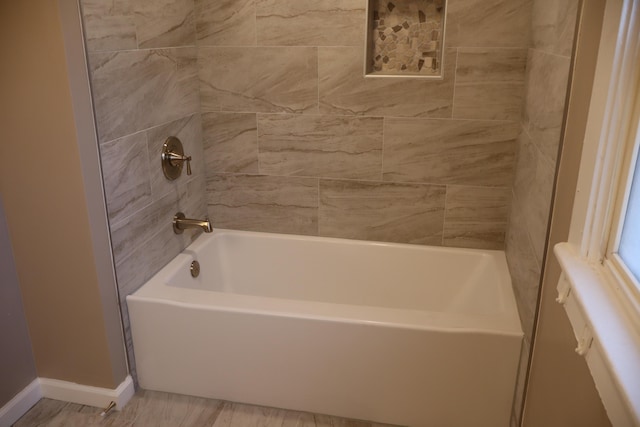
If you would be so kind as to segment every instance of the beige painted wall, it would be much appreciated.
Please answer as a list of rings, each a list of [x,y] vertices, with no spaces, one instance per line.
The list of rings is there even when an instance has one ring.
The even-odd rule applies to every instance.
[[[64,48],[57,3],[49,0],[35,0],[27,2],[3,1],[0,5],[0,52],[4,60],[0,72],[0,112],[3,134],[1,145],[3,162],[0,172],[0,192],[4,200],[6,212],[29,330],[31,335],[38,376],[102,387],[114,388],[123,380],[122,371],[114,369],[110,356],[91,237],[67,73]]]
[[[12,250],[5,218],[2,198],[0,193],[0,348],[0,404],[1,408],[17,394],[32,382],[37,376],[26,320],[24,313],[18,280]]]
[[[523,417],[523,427],[573,427],[606,427],[610,424],[584,359],[574,352],[576,343],[571,326],[562,307],[555,302],[557,282],[560,276],[560,269],[551,249],[556,243],[567,240],[580,162],[600,36],[605,0],[590,0],[584,2],[580,23],[571,89],[553,208],[548,250],[546,255],[538,322]]]

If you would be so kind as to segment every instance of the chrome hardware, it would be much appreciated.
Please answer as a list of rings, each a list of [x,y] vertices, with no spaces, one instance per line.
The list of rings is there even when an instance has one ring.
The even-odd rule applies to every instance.
[[[108,405],[100,414],[101,417],[104,417],[109,414],[112,410],[116,408],[117,404],[113,401],[111,401]]]
[[[191,156],[185,156],[182,143],[176,136],[170,136],[163,145],[161,156],[162,169],[166,178],[170,180],[176,180],[181,174],[183,165],[186,161],[187,167],[187,176],[192,174],[190,162],[191,162],[192,158]]]
[[[199,276],[200,272],[200,265],[198,261],[195,260],[191,262],[190,268],[191,277],[196,278]]]
[[[200,228],[206,232],[209,233],[213,231],[213,228],[210,221],[206,218],[203,220],[193,219],[189,219],[185,217],[184,213],[178,212],[173,219],[173,229],[176,234],[181,234],[185,229],[196,228]]]

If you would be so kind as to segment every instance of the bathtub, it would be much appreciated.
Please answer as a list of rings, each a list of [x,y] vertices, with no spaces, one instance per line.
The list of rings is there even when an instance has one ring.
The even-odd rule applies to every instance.
[[[127,297],[139,383],[145,389],[169,392],[409,426],[508,427],[521,346],[522,332],[503,252],[432,247],[225,230],[218,230],[202,236],[132,295]],[[196,259],[202,268],[198,278],[191,277],[190,264]]]

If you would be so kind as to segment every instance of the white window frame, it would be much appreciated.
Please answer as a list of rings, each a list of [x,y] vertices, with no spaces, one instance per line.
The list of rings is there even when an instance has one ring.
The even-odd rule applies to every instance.
[[[577,339],[576,352],[584,356],[613,426],[640,426],[640,293],[635,280],[616,253],[620,238],[631,180],[630,171],[635,162],[640,104],[640,0],[607,0],[592,96],[568,242],[556,245],[554,251],[563,269],[563,274],[558,285],[558,302],[563,303]]]
[[[609,227],[608,242],[603,260],[603,265],[619,285],[628,309],[632,313],[640,313],[640,281],[631,272],[618,252],[627,211],[634,173],[640,173],[637,165],[640,146],[640,76],[636,76],[635,102],[629,107],[633,108],[626,135],[623,136],[621,149],[622,157],[618,167],[620,172],[617,181],[617,195],[611,210],[611,223]],[[640,71],[640,66],[635,67]]]

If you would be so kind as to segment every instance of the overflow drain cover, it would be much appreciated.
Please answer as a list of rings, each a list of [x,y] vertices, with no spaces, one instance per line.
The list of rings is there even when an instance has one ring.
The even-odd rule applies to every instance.
[[[199,262],[194,260],[191,264],[190,266],[190,270],[191,276],[195,278],[199,276],[200,272],[200,266]]]

